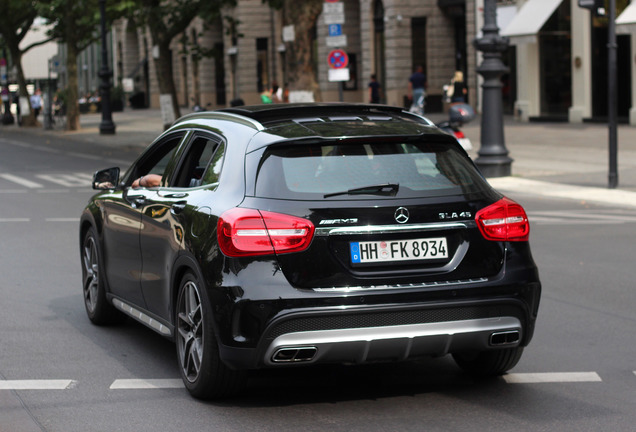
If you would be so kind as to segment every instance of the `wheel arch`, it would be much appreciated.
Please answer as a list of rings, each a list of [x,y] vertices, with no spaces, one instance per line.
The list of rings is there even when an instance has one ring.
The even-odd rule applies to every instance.
[[[172,323],[176,328],[177,323],[176,308],[180,285],[185,274],[189,271],[194,273],[202,287],[202,289],[206,289],[204,276],[197,261],[191,254],[183,254],[178,257],[174,264],[170,285],[170,307]]]

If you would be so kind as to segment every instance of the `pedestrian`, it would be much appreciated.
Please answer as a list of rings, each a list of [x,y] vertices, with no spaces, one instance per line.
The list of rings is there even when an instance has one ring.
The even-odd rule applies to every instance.
[[[374,104],[380,103],[382,91],[380,83],[377,80],[376,74],[372,74],[370,77],[371,80],[368,85],[369,91],[369,102]]]
[[[31,109],[32,107],[34,114],[34,118],[35,116],[36,120],[42,107],[42,101],[41,90],[37,89],[30,99],[31,105]]]
[[[467,88],[463,78],[463,73],[460,71],[456,71],[452,80],[448,91],[453,93],[449,94],[451,103],[466,103]]]
[[[424,105],[425,101],[427,84],[427,80],[426,76],[424,72],[423,66],[419,65],[416,68],[414,73],[410,76],[409,81],[409,95],[412,102],[412,111],[414,106],[419,113],[420,109],[422,114],[424,113]]]

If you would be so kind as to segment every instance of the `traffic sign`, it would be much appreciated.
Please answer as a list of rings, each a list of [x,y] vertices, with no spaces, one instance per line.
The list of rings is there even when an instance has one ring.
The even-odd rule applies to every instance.
[[[327,47],[339,48],[346,47],[347,45],[347,36],[345,35],[342,35],[338,36],[328,36],[326,39],[326,43]]]
[[[332,24],[328,26],[328,28],[329,36],[333,37],[334,36],[341,36],[342,34],[342,28],[341,24]]]
[[[328,25],[337,24],[343,24],[345,21],[344,3],[338,2],[329,2],[327,3],[323,3],[323,15],[324,23]]]
[[[336,49],[331,51],[328,55],[328,63],[331,68],[336,69],[347,68],[349,60],[347,53],[340,49]]]

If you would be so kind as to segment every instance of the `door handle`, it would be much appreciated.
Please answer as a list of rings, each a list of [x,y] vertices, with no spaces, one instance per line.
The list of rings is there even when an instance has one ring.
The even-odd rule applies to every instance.
[[[171,193],[163,195],[164,194],[160,194],[161,197],[166,198],[184,198],[188,196],[188,194],[183,192],[174,192],[176,193]]]
[[[143,194],[135,195],[127,194],[126,199],[134,206],[140,206],[145,204],[146,202],[146,198]]]

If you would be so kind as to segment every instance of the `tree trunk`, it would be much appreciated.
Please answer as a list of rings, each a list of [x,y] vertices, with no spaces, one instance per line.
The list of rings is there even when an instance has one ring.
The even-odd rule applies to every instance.
[[[77,48],[73,43],[69,42],[67,45],[67,73],[68,83],[66,97],[66,109],[67,123],[66,130],[80,130],[80,116],[78,98],[78,89]]]
[[[31,106],[30,98],[28,93],[26,80],[24,74],[21,62],[22,57],[22,53],[17,46],[15,47],[11,46],[10,49],[13,62],[17,70],[17,77],[19,88],[19,93],[20,97],[26,97],[29,108],[29,114],[21,113],[21,126],[34,127],[42,125],[37,120]]]
[[[160,95],[171,94],[172,104],[172,108],[175,120],[181,116],[179,104],[178,103],[176,90],[174,82],[172,63],[172,58],[170,48],[170,41],[164,41],[162,40],[157,43],[159,47],[159,58],[155,60],[155,67],[156,75],[158,80]],[[164,124],[164,129],[166,129],[172,124]]]
[[[316,102],[321,100],[320,90],[314,67],[314,37],[316,25],[318,17],[322,11],[323,4],[323,0],[307,0],[300,2],[293,0],[285,0],[284,21],[286,25],[293,24],[295,29],[295,40],[291,43],[290,51],[286,57],[289,72],[288,79],[288,83],[290,90],[304,90],[313,91]]]

